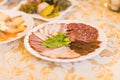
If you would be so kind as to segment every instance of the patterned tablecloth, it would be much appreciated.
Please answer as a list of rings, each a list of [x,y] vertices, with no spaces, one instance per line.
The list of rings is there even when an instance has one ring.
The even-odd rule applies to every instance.
[[[0,80],[120,80],[120,34],[120,13],[113,12],[106,8],[105,6],[107,5],[105,2],[105,0],[78,0],[78,4],[75,6],[73,11],[67,15],[65,19],[79,20],[88,21],[92,23],[99,24],[99,26],[98,27],[104,31],[107,36],[108,39],[107,46],[100,54],[101,55],[96,56],[93,58],[79,62],[69,63],[55,63],[47,61],[42,60],[37,58],[29,53],[25,48],[23,44],[23,38],[19,40],[2,45],[0,45]],[[43,23],[43,21],[35,20],[36,24],[37,25]],[[6,3],[7,7],[9,5],[10,7],[10,3]]]

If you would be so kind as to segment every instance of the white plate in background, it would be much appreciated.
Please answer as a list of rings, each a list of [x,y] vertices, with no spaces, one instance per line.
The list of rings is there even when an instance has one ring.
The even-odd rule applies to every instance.
[[[74,6],[77,4],[75,0],[68,0],[73,4],[65,10],[60,12],[59,11],[60,15],[53,18],[45,18],[40,15],[36,13],[37,14],[31,14],[27,13],[30,15],[34,18],[46,21],[50,21],[54,20],[63,19],[65,15],[70,14],[68,13],[72,11]],[[15,10],[19,10],[19,9],[21,5],[26,3],[28,1],[21,1],[19,5],[12,9]]]
[[[31,17],[27,14],[24,13],[20,11],[8,10],[0,10],[0,12],[2,12],[8,14],[11,18],[16,16],[20,16],[24,19],[24,23],[22,24],[26,25],[27,28],[22,32],[18,33],[17,36],[18,37],[7,39],[9,40],[4,41],[0,41],[0,44],[2,44],[10,42],[18,39],[24,36],[28,31],[32,29],[34,25],[34,21],[33,21],[32,17]]]

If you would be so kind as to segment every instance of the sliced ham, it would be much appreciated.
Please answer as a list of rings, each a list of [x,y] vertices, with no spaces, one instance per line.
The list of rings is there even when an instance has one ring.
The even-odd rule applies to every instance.
[[[41,42],[44,40],[42,40],[36,36],[34,36],[36,35],[32,33],[29,37],[29,40]]]
[[[32,48],[39,52],[51,50],[53,48],[48,48],[44,46],[43,46],[40,44],[44,41],[42,40],[34,34],[32,33],[29,37],[29,42]]]
[[[80,57],[80,54],[75,53],[74,51],[70,50],[70,48],[66,47],[59,47],[61,48],[57,48],[48,52],[49,51],[44,51],[40,53],[41,55],[46,56],[52,58],[57,58],[64,59],[68,59]]]
[[[35,45],[36,44],[41,45],[42,42],[33,40],[28,41],[32,44],[30,45]]]
[[[61,27],[59,31],[63,33],[66,33],[67,29],[67,24],[63,23],[61,23],[60,26]]]
[[[80,56],[81,55],[74,52],[75,51],[69,50],[71,49],[67,47],[53,48],[48,48],[46,47],[41,45],[41,44],[43,41],[38,37],[34,34],[32,33],[29,37],[29,42],[32,48],[38,52],[39,52],[40,55],[46,56],[52,58],[57,58],[66,59],[75,58]]]

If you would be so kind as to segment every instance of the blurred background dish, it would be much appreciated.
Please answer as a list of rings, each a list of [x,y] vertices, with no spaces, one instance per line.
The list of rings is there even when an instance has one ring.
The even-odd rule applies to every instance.
[[[9,0],[0,0],[0,6],[1,6],[7,2]]]
[[[29,15],[19,11],[7,10],[0,10],[0,17],[1,15],[0,24],[1,24],[0,27],[0,33],[1,37],[0,38],[0,44],[7,43],[18,39],[24,36],[26,33],[27,32],[32,29],[34,25],[34,21],[33,20]]]
[[[68,11],[69,12],[72,11],[73,7],[76,5],[76,1],[72,0],[66,0],[68,1],[60,0],[43,0],[43,2],[35,2],[25,1],[21,1],[21,2],[18,6],[13,9],[15,10],[19,10],[29,14],[34,18],[39,19],[46,21],[56,20],[59,19],[63,19],[65,14],[66,16]]]
[[[120,12],[120,0],[108,0],[108,6],[110,9],[111,10],[116,12]]]

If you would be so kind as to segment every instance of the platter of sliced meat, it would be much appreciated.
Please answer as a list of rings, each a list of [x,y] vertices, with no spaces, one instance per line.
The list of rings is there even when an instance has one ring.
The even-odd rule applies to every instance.
[[[72,20],[59,20],[57,21],[53,21],[46,23],[43,24],[36,27],[32,30],[28,32],[29,33],[25,36],[24,43],[24,44],[27,50],[33,55],[39,58],[50,61],[55,62],[73,62],[80,61],[84,60],[89,59],[99,54],[105,48],[107,43],[107,39],[103,31],[98,28],[98,26],[94,25],[94,24],[82,21]]]

